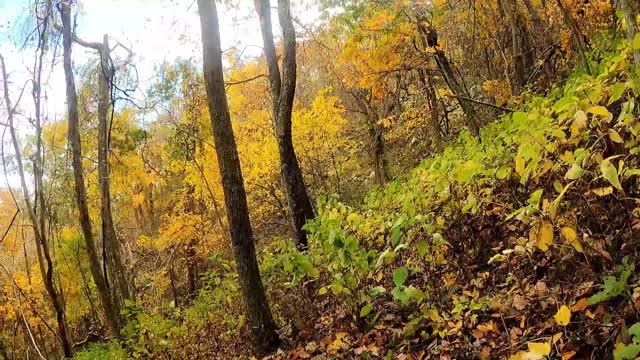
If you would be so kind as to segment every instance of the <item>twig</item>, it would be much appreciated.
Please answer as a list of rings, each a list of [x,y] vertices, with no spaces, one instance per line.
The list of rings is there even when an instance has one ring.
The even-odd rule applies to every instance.
[[[515,110],[486,102],[459,95],[448,94],[447,97],[452,98],[461,99],[459,100],[468,101],[477,104],[486,106],[505,111],[510,112],[515,112]]]

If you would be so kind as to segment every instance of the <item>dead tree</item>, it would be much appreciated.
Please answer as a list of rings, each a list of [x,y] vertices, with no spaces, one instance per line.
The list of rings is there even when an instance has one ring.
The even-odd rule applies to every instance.
[[[109,37],[105,34],[101,43],[84,41],[74,34],[73,41],[81,46],[95,50],[99,56],[99,65],[97,70],[98,84],[98,174],[101,199],[102,239],[107,271],[104,275],[112,296],[112,300],[116,313],[120,313],[124,305],[124,300],[133,299],[123,259],[123,251],[114,224],[111,204],[109,159],[110,135],[110,120],[109,113],[114,111],[112,97],[115,73],[115,69],[111,56],[112,50],[109,44]],[[120,46],[128,52],[128,57],[123,64],[127,64],[133,55],[129,49],[118,43],[116,47]]]

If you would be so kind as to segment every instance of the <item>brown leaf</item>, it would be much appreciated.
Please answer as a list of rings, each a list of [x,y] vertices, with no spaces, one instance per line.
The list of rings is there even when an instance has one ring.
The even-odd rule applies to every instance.
[[[571,311],[574,312],[580,312],[584,310],[588,307],[589,307],[589,303],[587,298],[582,298],[576,302],[577,303],[571,306]]]
[[[528,303],[526,299],[523,296],[516,294],[514,297],[513,303],[514,307],[518,310],[523,310],[527,307]]]

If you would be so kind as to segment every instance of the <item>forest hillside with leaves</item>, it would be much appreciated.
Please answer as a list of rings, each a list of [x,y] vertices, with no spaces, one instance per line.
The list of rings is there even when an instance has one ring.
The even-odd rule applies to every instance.
[[[636,0],[249,0],[170,2],[177,9],[196,16],[198,32],[179,35],[198,55],[192,56],[167,48],[172,60],[155,64],[119,36],[85,37],[88,26],[81,19],[91,7],[89,0],[16,0],[25,11],[0,28],[1,152],[4,180],[0,193],[0,359],[388,359],[407,360],[500,359],[517,360],[640,359],[640,151],[640,3]],[[229,46],[236,25],[242,21],[260,35],[257,52],[246,38]],[[151,81],[143,81],[141,66],[153,66]],[[142,34],[148,40],[169,35],[160,31]]]

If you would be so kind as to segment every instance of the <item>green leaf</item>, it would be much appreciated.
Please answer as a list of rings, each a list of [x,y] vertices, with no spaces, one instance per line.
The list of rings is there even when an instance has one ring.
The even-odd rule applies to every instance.
[[[583,170],[581,166],[577,164],[572,164],[571,168],[566,172],[565,177],[566,179],[571,180],[575,180],[580,178],[583,172]]]
[[[537,209],[539,206],[541,198],[544,192],[544,189],[539,189],[537,190],[531,194],[527,202],[529,205]]]
[[[640,33],[637,33],[633,41],[632,46],[633,50],[640,50]]]
[[[395,247],[399,242],[402,234],[400,227],[401,226],[395,226],[393,227],[392,236],[392,243]]]
[[[367,304],[361,308],[360,313],[360,317],[364,317],[368,315],[372,310],[372,304]]]
[[[638,354],[640,354],[640,345],[634,344],[625,345],[621,343],[617,343],[615,347],[613,354],[614,356],[614,360],[633,360],[637,358]]]
[[[528,117],[527,113],[521,112],[514,112],[512,116],[513,120],[517,122],[520,122],[525,123],[528,121]]]
[[[629,335],[630,335],[636,339],[633,339],[637,342],[640,342],[640,322],[638,322],[631,326],[628,330]]]
[[[395,269],[393,273],[393,280],[396,286],[400,287],[404,284],[408,277],[408,271],[406,267],[402,267]]]
[[[623,143],[624,141],[620,135],[617,131],[613,129],[609,129],[608,132],[609,137],[613,142],[618,143]]]
[[[409,295],[404,291],[397,287],[392,290],[392,295],[394,298],[395,299],[400,301],[404,303],[408,301],[409,299]]]
[[[622,190],[622,187],[619,179],[617,170],[615,166],[611,162],[611,158],[607,158],[602,161],[600,167],[603,177],[612,185],[617,189]]]
[[[422,258],[426,254],[428,250],[428,246],[427,242],[423,239],[421,239],[418,244],[417,247],[418,253]]]
[[[611,104],[620,99],[626,88],[625,83],[621,82],[615,84],[612,93],[608,102],[608,104]]]
[[[381,294],[386,292],[386,289],[382,286],[378,286],[373,288],[369,291],[369,294],[373,297],[375,297]]]

